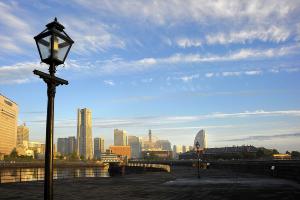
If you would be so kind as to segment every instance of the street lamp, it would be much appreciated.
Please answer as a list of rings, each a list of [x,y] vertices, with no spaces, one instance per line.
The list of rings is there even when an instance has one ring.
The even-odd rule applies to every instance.
[[[195,145],[197,150],[197,158],[198,162],[197,160],[198,166],[197,165],[198,172],[198,178],[200,178],[200,145],[198,141],[197,141]]]
[[[54,21],[46,25],[46,29],[36,36],[34,38],[36,42],[40,57],[41,61],[49,65],[49,74],[36,70],[33,71],[34,74],[39,76],[47,85],[47,90],[48,100],[47,111],[46,134],[45,164],[44,181],[44,200],[53,200],[53,140],[54,118],[54,101],[56,89],[56,86],[61,85],[67,85],[68,81],[55,76],[56,68],[58,65],[63,64],[68,54],[71,47],[74,42],[67,34],[64,30],[64,26],[59,23],[55,17]]]

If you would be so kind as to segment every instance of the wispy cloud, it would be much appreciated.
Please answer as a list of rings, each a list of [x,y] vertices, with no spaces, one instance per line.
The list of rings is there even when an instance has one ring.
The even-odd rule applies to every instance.
[[[262,116],[266,117],[275,116],[281,116],[300,117],[300,110],[292,110],[270,111],[258,110],[253,112],[248,111],[237,113],[214,113],[203,115],[174,116],[147,116],[128,118],[116,118],[112,119],[98,118],[93,118],[93,127],[107,128],[130,127],[136,127],[169,128],[174,128],[171,126],[192,122],[199,122],[199,124],[202,120],[209,119],[215,119],[236,118],[251,117]],[[56,120],[56,127],[64,128],[71,127],[76,127],[76,119],[68,119],[66,120]],[[45,120],[36,120],[34,121],[26,121],[29,123],[45,123]],[[172,127],[165,127],[170,126]]]
[[[30,20],[25,20],[22,18],[23,16],[18,16],[17,13],[24,13],[24,10],[20,8],[17,2],[0,2],[0,25],[2,28],[0,34],[0,41],[1,45],[0,52],[3,53],[24,53],[24,46],[33,45],[34,43],[32,38],[33,34],[31,29],[33,26],[29,24]],[[30,18],[27,16],[25,16],[23,17]]]
[[[103,81],[105,85],[112,86],[116,85],[114,84],[116,83],[112,80],[105,80]]]
[[[67,17],[64,22],[65,26],[67,27],[70,32],[71,36],[75,42],[73,50],[74,48],[75,53],[80,54],[88,54],[106,51],[110,48],[125,48],[126,45],[123,39],[122,39],[113,33],[115,28],[115,27],[104,23],[98,20],[91,18],[84,19],[80,19],[72,17]]]
[[[149,22],[159,25],[182,23],[190,21],[202,24],[206,24],[208,21],[213,24],[213,22],[222,20],[222,23],[234,22],[239,23],[246,21],[256,25],[269,23],[275,21],[280,22],[289,17],[289,14],[297,11],[298,3],[294,1],[287,1],[283,2],[279,1],[267,1],[269,2],[261,1],[232,1],[230,4],[222,1],[188,0],[183,2],[179,1],[165,0],[167,1],[140,1],[136,0],[128,2],[92,0],[93,1],[75,0],[78,4],[96,12],[108,12],[118,16],[121,16]],[[139,15],[139,19],[135,17]]]
[[[285,28],[272,25],[271,27],[267,28],[263,28],[244,30],[237,32],[224,33],[210,34],[206,35],[205,40],[206,44],[221,44],[240,43],[250,43],[254,41],[255,40],[259,40],[264,42],[268,41],[275,42],[277,43],[286,41],[290,35],[290,31]]]
[[[193,47],[200,47],[202,44],[201,40],[199,39],[182,38],[176,40],[176,44],[180,47],[184,48]]]
[[[300,137],[300,133],[293,133],[289,134],[282,134],[266,135],[259,135],[246,137],[240,138],[231,139],[227,140],[223,140],[223,141],[230,142],[249,141],[256,141],[267,140],[278,139],[289,138]]]
[[[37,62],[25,62],[23,63],[19,63],[9,66],[1,66],[0,69],[0,83],[3,84],[20,84],[29,82],[34,80],[35,78],[36,80],[36,76],[33,75],[33,71],[34,69],[38,69],[41,70],[44,65],[41,64]],[[46,66],[45,69],[47,69]]]
[[[192,74],[194,75],[184,76],[177,78],[176,79],[182,80],[184,82],[188,82],[193,80],[194,79],[198,79],[199,78],[199,74]]]

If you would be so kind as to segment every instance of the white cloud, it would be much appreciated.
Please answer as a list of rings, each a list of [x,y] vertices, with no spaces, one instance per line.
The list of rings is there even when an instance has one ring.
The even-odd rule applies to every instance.
[[[262,74],[262,71],[260,70],[251,70],[253,71],[249,71],[243,72],[247,75],[258,75]]]
[[[0,69],[0,83],[3,84],[20,84],[29,82],[38,77],[34,75],[33,72],[34,69],[40,69],[38,70],[44,69],[42,68],[47,69],[47,67],[43,68],[45,66],[37,62],[25,62],[23,63],[17,63],[13,65],[9,66],[1,66]]]
[[[115,82],[111,80],[105,80],[103,81],[105,85],[112,86],[116,85],[115,84]]]
[[[95,53],[101,51],[105,51],[110,48],[119,48],[123,49],[126,45],[124,41],[113,33],[115,27],[112,25],[108,25],[93,19],[94,18],[84,19],[80,19],[71,17],[67,17],[64,21],[65,26],[69,29],[69,34],[75,42],[73,50],[78,54],[84,54]]]
[[[206,119],[215,119],[234,118],[251,117],[262,116],[266,117],[275,116],[281,116],[300,117],[300,110],[290,110],[270,111],[258,110],[253,112],[248,111],[237,113],[213,113],[205,115],[176,116],[148,116],[129,118],[115,118],[111,119],[99,118],[93,118],[93,126],[96,127],[106,128],[127,127],[147,127],[160,128],[158,127],[165,128],[172,128],[171,124],[172,125],[176,124],[177,125],[192,122],[201,122]],[[67,119],[65,120],[56,120],[57,127],[76,127],[76,119]],[[42,124],[45,120],[35,120],[31,121],[27,121],[27,123],[35,123]],[[208,128],[213,128],[212,126]]]
[[[182,48],[195,47],[199,47],[203,44],[202,43],[199,39],[197,39],[181,38],[179,39],[177,39],[176,42],[177,45]]]
[[[277,42],[275,43],[283,42],[287,40],[290,34],[290,31],[285,28],[281,27],[278,27],[274,25],[266,29],[265,28],[261,28],[257,29],[257,27],[247,30],[243,30],[238,32],[222,33],[214,34],[210,34],[206,35],[206,40],[207,44],[220,44],[241,43],[249,43],[255,40],[265,41],[264,42],[268,41]]]
[[[153,78],[145,78],[140,81],[144,83],[149,83],[153,82]]]
[[[299,2],[293,1],[275,1],[277,0],[265,1],[256,0],[250,1],[240,1],[236,0],[228,2],[214,0],[210,1],[202,0],[188,0],[184,1],[178,0],[152,1],[142,1],[134,0],[129,2],[125,1],[113,1],[93,0],[89,1],[81,0],[74,0],[75,2],[96,12],[101,12],[110,13],[114,15],[131,18],[138,20],[150,22],[159,25],[190,22],[196,22],[202,24],[207,24],[209,21],[211,25],[217,21],[220,23],[227,23],[232,26],[234,21],[237,24],[242,24],[241,22],[247,21],[250,24],[268,24],[276,22],[282,22],[293,13],[296,14],[299,7]]]
[[[214,73],[207,73],[206,72],[205,77],[210,78],[214,76]]]
[[[193,74],[195,75],[185,76],[179,77],[178,79],[182,80],[184,82],[188,82],[193,80],[194,79],[198,79],[199,78],[199,74]]]
[[[224,77],[229,76],[240,76],[241,74],[241,72],[222,72],[222,76],[226,76]]]
[[[272,73],[279,73],[280,70],[278,69],[270,69],[269,71]]]
[[[31,22],[30,21],[28,16],[20,16],[16,15],[24,12],[19,6],[16,2],[0,2],[0,24],[1,28],[0,37],[0,41],[1,45],[0,52],[5,53],[24,53],[24,47],[30,44],[33,46],[34,42],[33,37],[32,39],[33,34],[31,30],[32,26],[27,22]]]

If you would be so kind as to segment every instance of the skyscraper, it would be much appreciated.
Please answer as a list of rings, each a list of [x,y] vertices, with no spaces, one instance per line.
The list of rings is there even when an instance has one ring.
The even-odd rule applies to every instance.
[[[78,109],[77,122],[77,153],[79,156],[83,156],[83,158],[88,159],[92,159],[93,157],[93,150],[92,131],[92,117],[91,110],[90,110],[86,108],[82,109]]]
[[[72,153],[76,152],[76,140],[74,136],[71,136],[67,138],[58,138],[57,141],[57,150],[60,154],[64,156],[65,155],[74,154]]]
[[[200,144],[200,149],[204,149],[207,148],[207,136],[204,130],[203,129],[199,131],[196,136],[194,142],[194,147],[196,150],[196,143],[198,140],[199,146]]]
[[[75,136],[72,136],[68,137],[68,154],[74,154],[72,153],[76,152],[77,146],[76,142],[76,138]]]
[[[6,97],[0,94],[0,154],[2,154],[6,155],[10,154],[12,150],[16,147],[17,141],[17,131],[18,111],[18,106],[17,104]]]
[[[114,129],[114,146],[127,146],[128,143],[127,138],[127,132],[124,130]]]
[[[58,138],[57,141],[57,150],[62,156],[63,154],[63,156],[68,154],[68,138]]]
[[[100,138],[94,138],[94,157],[96,158],[100,158],[102,152],[103,154],[104,152],[104,139]]]
[[[131,148],[131,158],[140,158],[141,155],[142,145],[140,138],[135,136],[128,136],[128,144]]]
[[[25,122],[24,124],[17,127],[17,145],[25,145],[23,146],[28,147],[29,137],[29,130],[27,126],[26,128]]]
[[[179,154],[183,152],[183,146],[181,145],[173,145],[173,158],[176,158],[177,159]]]

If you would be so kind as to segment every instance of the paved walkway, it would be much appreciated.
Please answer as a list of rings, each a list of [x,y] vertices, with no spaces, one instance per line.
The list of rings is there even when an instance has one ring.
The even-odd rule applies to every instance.
[[[196,179],[196,171],[194,168],[182,167],[175,167],[171,173],[160,172],[140,174],[131,174],[123,177],[103,178],[86,178],[62,180],[55,181],[54,188],[54,199],[75,200],[80,199],[89,200],[87,199],[121,200],[156,199],[154,200],[189,199],[203,199],[207,200],[212,199],[231,199],[248,199],[255,200],[262,199],[266,200],[287,199],[297,199],[300,195],[300,184],[292,181],[248,174],[235,173],[227,171],[214,170],[212,169],[201,171],[201,179]],[[29,182],[27,183],[17,183],[0,185],[0,199],[29,199],[27,200],[43,199],[43,182]]]

